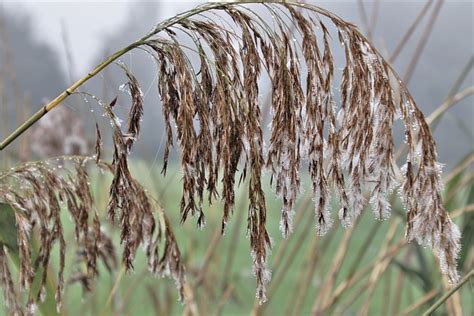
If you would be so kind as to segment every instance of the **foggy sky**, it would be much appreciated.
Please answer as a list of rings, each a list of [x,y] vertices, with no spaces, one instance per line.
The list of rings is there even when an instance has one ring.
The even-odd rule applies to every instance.
[[[34,91],[41,80],[41,91],[46,91],[46,95],[40,96],[38,92],[33,93],[33,104],[39,103],[41,97],[52,97],[69,83],[69,75],[77,79],[102,60],[106,52],[111,53],[143,35],[156,23],[179,12],[194,7],[198,2],[189,1],[155,2],[156,6],[129,1],[92,3],[64,1],[47,3],[30,1],[25,2],[3,1],[3,9],[10,18],[20,20],[22,28],[12,28],[12,32],[19,32],[24,34],[12,34],[15,41],[13,49],[18,70],[25,79],[24,89]],[[451,86],[474,53],[473,32],[473,3],[469,1],[445,1],[434,28],[428,40],[413,77],[409,84],[410,90],[422,111],[427,115],[443,102]],[[446,162],[451,166],[466,154],[473,149],[474,133],[473,129],[474,113],[473,98],[469,97],[451,110],[434,133],[440,153],[440,160]],[[389,55],[424,5],[424,1],[381,1],[374,37],[375,44],[383,54]],[[345,19],[353,22],[363,28],[356,1],[309,1],[334,12]],[[395,65],[396,70],[403,75],[430,14],[427,15]],[[155,74],[139,61],[140,54],[133,53],[123,57],[124,61],[136,66],[141,78],[144,89],[151,85]],[[25,49],[31,41],[44,50],[50,49],[51,53],[45,54],[48,60],[34,60]],[[64,36],[66,36],[73,62],[72,67],[67,60]],[[473,86],[473,76],[472,71],[463,87]],[[373,3],[366,2],[366,6],[370,13]],[[23,67],[25,59],[30,61],[29,68]],[[157,115],[161,112],[155,108],[150,116]],[[48,75],[48,83],[41,79],[44,74]],[[159,144],[149,149],[151,153],[155,152]],[[26,33],[29,24],[31,35],[23,37]],[[57,73],[54,78],[49,78],[50,73]],[[156,86],[151,93],[156,97]],[[123,83],[113,75],[118,84]]]

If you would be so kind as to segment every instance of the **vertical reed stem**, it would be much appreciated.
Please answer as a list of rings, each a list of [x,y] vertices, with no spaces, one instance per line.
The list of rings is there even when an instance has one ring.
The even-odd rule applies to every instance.
[[[424,313],[423,316],[428,316],[430,315],[438,308],[451,296],[458,290],[466,283],[470,280],[470,278],[474,276],[474,269],[472,269],[459,283],[450,290],[447,292]]]

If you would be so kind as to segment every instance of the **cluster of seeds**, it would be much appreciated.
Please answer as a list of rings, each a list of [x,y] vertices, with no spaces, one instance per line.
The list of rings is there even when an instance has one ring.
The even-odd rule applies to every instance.
[[[455,283],[458,279],[456,260],[459,250],[459,231],[446,212],[441,201],[441,179],[435,144],[425,119],[405,86],[393,69],[354,25],[321,8],[306,3],[261,3],[269,16],[235,3],[205,5],[161,23],[138,44],[154,58],[158,65],[158,88],[161,98],[167,141],[164,153],[164,173],[167,167],[170,150],[176,137],[180,151],[183,176],[183,193],[180,204],[182,222],[195,215],[199,226],[206,224],[202,205],[206,191],[210,203],[220,196],[223,203],[222,232],[235,209],[235,182],[248,181],[248,232],[257,284],[257,296],[261,302],[265,301],[265,286],[271,276],[265,264],[271,243],[266,227],[267,209],[262,184],[262,173],[268,169],[277,195],[282,200],[281,229],[285,237],[292,232],[292,218],[301,183],[299,171],[304,166],[308,168],[312,184],[317,232],[324,235],[333,223],[330,207],[332,193],[339,202],[338,217],[344,227],[349,227],[369,202],[378,220],[390,215],[389,195],[398,188],[407,213],[407,238],[432,247],[439,256],[442,271]],[[122,131],[119,120],[113,113],[114,101],[104,108],[112,123],[114,148],[113,161],[109,168],[113,174],[108,207],[109,218],[120,222],[124,265],[130,270],[139,244],[145,245],[151,269],[155,272],[170,272],[182,291],[183,269],[179,251],[168,223],[163,214],[157,226],[154,215],[154,202],[129,171],[127,158],[139,135],[143,106],[143,97],[137,80],[125,67],[132,103],[126,131]],[[18,236],[22,256],[21,285],[28,288],[35,270],[30,263],[28,236],[32,226],[39,225],[42,246],[38,263],[47,267],[52,243],[59,242],[62,254],[65,246],[59,216],[60,210],[58,199],[68,201],[68,207],[77,223],[77,238],[85,243],[90,273],[94,273],[101,236],[100,226],[85,182],[86,172],[82,162],[77,164],[75,176],[67,180],[38,165],[18,169],[9,175],[28,184],[28,188],[20,191],[0,187],[0,198],[17,209]],[[264,78],[269,79],[272,111],[269,144],[265,146],[262,124],[260,89]],[[396,119],[403,122],[408,153],[401,169],[397,165],[392,132]],[[345,61],[338,91],[332,87],[336,84],[334,58],[331,47],[339,41]],[[10,289],[10,276],[5,267],[4,254],[0,252],[4,290]],[[158,244],[165,239],[164,255],[158,259]],[[62,262],[57,294],[58,303],[62,290]],[[101,138],[99,129],[96,148],[100,157]],[[95,238],[84,238],[89,229]]]

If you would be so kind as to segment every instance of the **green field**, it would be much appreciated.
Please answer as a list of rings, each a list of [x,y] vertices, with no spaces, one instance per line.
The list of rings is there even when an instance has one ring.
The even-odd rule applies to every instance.
[[[344,315],[355,315],[367,303],[369,315],[383,315],[400,313],[428,293],[438,291],[427,302],[409,314],[418,315],[444,293],[438,265],[432,252],[413,243],[402,246],[388,262],[388,266],[377,265],[381,270],[375,286],[369,286],[369,276],[375,277],[374,261],[381,262],[377,258],[391,246],[404,239],[404,219],[396,201],[391,219],[382,222],[376,221],[370,209],[366,209],[351,235],[335,220],[333,229],[325,236],[319,238],[315,231],[312,201],[308,201],[309,183],[306,178],[302,180],[304,191],[296,208],[303,215],[296,215],[294,232],[287,240],[283,239],[279,230],[280,203],[271,194],[267,194],[268,216],[268,227],[273,243],[269,266],[274,274],[269,285],[268,302],[253,311],[269,315],[310,314],[316,298],[321,295],[321,289],[331,276],[336,278],[329,295],[352,275],[361,276],[356,282],[343,291],[337,301],[326,310],[325,314]],[[204,230],[198,230],[192,217],[182,226],[179,222],[179,202],[181,194],[180,173],[178,166],[172,166],[165,177],[159,173],[160,168],[156,166],[152,169],[145,162],[135,161],[131,167],[133,173],[158,200],[170,219],[187,268],[187,279],[193,290],[200,314],[249,315],[255,306],[255,282],[252,272],[249,241],[246,236],[247,186],[242,184],[236,193],[236,208],[224,236],[220,235],[222,205],[217,202],[210,206],[206,205],[207,225]],[[139,252],[133,273],[125,273],[121,268],[111,275],[101,263],[99,277],[91,292],[85,293],[79,282],[66,287],[63,314],[82,315],[183,315],[184,305],[178,302],[176,289],[172,280],[153,276],[147,271],[143,250]],[[105,217],[105,208],[108,198],[109,177],[91,171],[93,180],[91,184],[101,217]],[[467,316],[473,312],[472,281],[459,291],[463,311]],[[463,188],[456,193],[455,204],[450,204],[453,209],[472,202],[473,186]],[[66,278],[82,267],[75,265],[75,248],[70,246],[67,253]],[[65,213],[63,221],[67,227],[66,240],[73,242],[72,222]],[[472,267],[472,245],[468,245],[465,256],[464,271]],[[102,227],[114,237],[118,249],[119,231],[111,226]],[[468,213],[455,220],[462,227],[469,218]],[[266,191],[270,193],[269,180],[265,177]],[[53,261],[53,272],[57,262],[57,256]],[[439,314],[445,313],[441,307]],[[344,234],[348,235],[344,242]]]

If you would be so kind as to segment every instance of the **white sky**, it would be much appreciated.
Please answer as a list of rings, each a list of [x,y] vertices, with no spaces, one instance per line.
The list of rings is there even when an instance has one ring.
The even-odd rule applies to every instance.
[[[0,0],[0,4],[10,11],[29,15],[32,19],[32,25],[34,25],[34,32],[37,39],[44,41],[57,50],[64,70],[66,70],[67,64],[63,40],[62,27],[60,23],[64,23],[73,57],[76,72],[79,75],[91,68],[93,60],[101,49],[101,38],[107,34],[112,34],[114,29],[126,20],[130,5],[137,0],[119,1],[104,0],[100,1],[74,1],[68,0],[54,1],[41,1],[27,0],[20,1]],[[184,0],[176,1],[155,1],[167,4],[160,7],[160,19],[171,16],[202,1]],[[331,0],[340,2],[357,0]],[[426,0],[413,0],[417,2]]]
[[[70,1],[66,0],[45,2],[41,1],[22,1],[0,0],[0,8],[2,4],[8,11],[30,16],[35,38],[40,41],[44,41],[51,47],[56,50],[66,75],[67,62],[65,53],[61,23],[64,23],[73,56],[76,76],[81,76],[92,68],[98,52],[103,52],[103,47],[101,41],[104,35],[113,34],[126,22],[133,0],[123,1]],[[426,48],[422,54],[415,78],[411,83],[415,96],[420,104],[435,106],[441,102],[445,96],[446,90],[456,79],[468,59],[472,54],[472,41],[469,37],[472,33],[472,5],[470,21],[456,23],[457,12],[445,5],[437,22],[437,30],[431,35]],[[458,121],[451,119],[438,133],[439,144],[443,144],[440,149],[442,161],[451,156],[461,158],[468,149],[465,145],[466,134],[460,132]],[[161,1],[160,11],[158,15],[160,20],[197,5],[197,1],[177,1]],[[461,111],[460,115],[464,120],[466,125],[472,127],[472,107],[468,108],[472,103],[472,99],[466,99],[464,108],[457,106]],[[352,5],[358,0],[307,0],[323,6],[329,2],[346,2]],[[449,66],[438,69],[431,65],[444,64],[446,59],[451,61]],[[467,25],[471,27],[462,31],[465,37],[460,37],[458,27]],[[401,35],[408,25],[396,25]],[[467,2],[471,4],[473,0],[446,0],[446,2]],[[379,0],[383,3],[396,1],[400,3],[404,0]],[[383,6],[385,16],[390,18],[390,12]],[[423,3],[428,0],[409,0]],[[454,131],[458,134],[443,132],[447,130]],[[394,32],[393,28],[387,28],[387,32]],[[417,13],[410,12],[414,19]],[[384,16],[381,12],[380,25]],[[451,42],[452,33],[456,35]],[[355,17],[359,12],[353,12]],[[440,76],[440,69],[444,70]],[[409,51],[407,56],[412,56]],[[363,0],[368,2],[373,0]],[[471,45],[469,51],[469,41]],[[454,157],[451,162],[455,161]]]
[[[64,23],[73,57],[76,73],[81,74],[87,71],[92,65],[93,59],[97,57],[97,52],[102,50],[101,39],[104,35],[113,34],[118,25],[125,22],[126,17],[133,0],[125,1],[70,1],[66,0],[58,1],[4,1],[0,0],[0,4],[4,6],[8,11],[27,15],[31,17],[35,37],[39,40],[45,41],[50,46],[57,50],[64,70],[67,64],[63,39],[63,28],[60,24]],[[193,1],[160,1],[169,5],[161,6],[160,18],[170,16],[184,7],[189,7]]]

